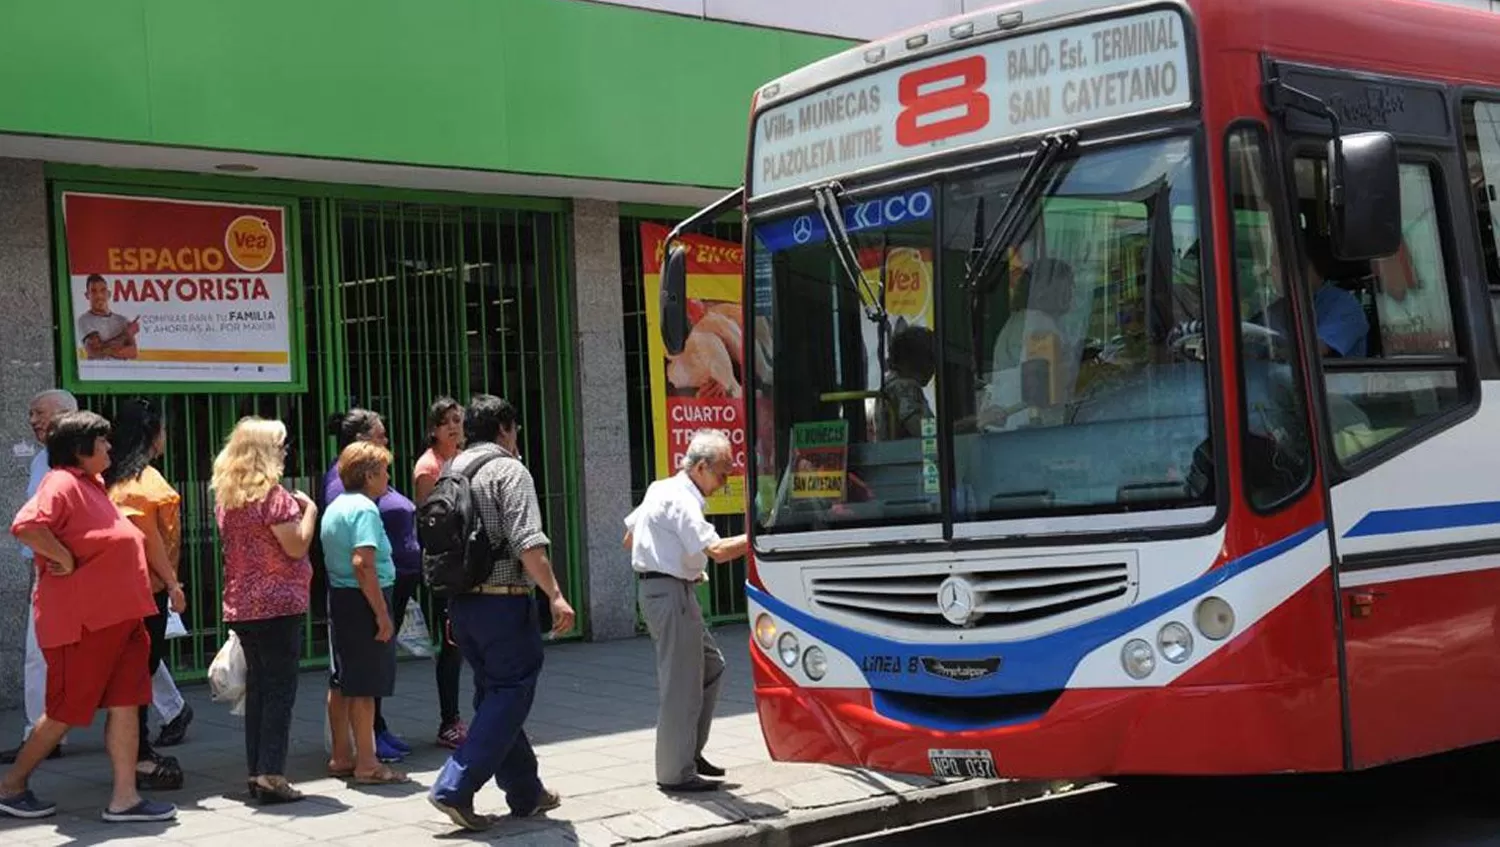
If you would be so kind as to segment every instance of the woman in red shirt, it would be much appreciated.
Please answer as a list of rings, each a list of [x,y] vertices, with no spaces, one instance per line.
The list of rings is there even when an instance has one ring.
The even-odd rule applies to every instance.
[[[141,799],[136,784],[139,709],[152,699],[147,666],[150,640],[142,620],[156,612],[148,578],[144,535],[118,512],[99,475],[109,466],[110,423],[93,412],[71,412],[54,420],[47,438],[50,472],[13,521],[11,533],[35,552],[39,572],[34,604],[36,635],[47,664],[46,712],[17,756],[15,765],[0,781],[0,813],[33,819],[54,814],[57,805],[39,800],[27,787],[29,776],[73,726],[89,726],[97,709],[107,709],[106,746],[115,775],[111,799],[102,816],[108,822],[163,821],[175,818],[176,806]]]
[[[245,722],[249,790],[252,798],[264,804],[291,802],[303,798],[284,777],[302,646],[302,628],[308,607],[312,568],[307,555],[317,527],[317,507],[306,494],[281,487],[287,447],[287,431],[282,422],[251,417],[239,421],[214,463],[211,485],[216,501],[216,516],[224,552],[223,619],[239,637],[246,661]]]

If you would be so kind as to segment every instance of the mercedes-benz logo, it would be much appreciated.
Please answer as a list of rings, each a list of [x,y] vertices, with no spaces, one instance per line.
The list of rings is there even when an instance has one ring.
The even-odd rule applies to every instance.
[[[967,626],[978,617],[976,598],[973,587],[967,579],[959,576],[953,576],[946,579],[939,587],[937,597],[937,605],[945,619],[956,626]]]
[[[805,244],[812,238],[812,221],[810,216],[804,215],[796,219],[793,223],[792,232],[794,240],[797,244]]]

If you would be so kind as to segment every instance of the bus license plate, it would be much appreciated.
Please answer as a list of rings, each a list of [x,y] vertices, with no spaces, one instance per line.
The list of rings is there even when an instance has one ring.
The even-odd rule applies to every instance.
[[[950,778],[997,778],[991,752],[986,749],[929,749],[929,760],[934,776]]]

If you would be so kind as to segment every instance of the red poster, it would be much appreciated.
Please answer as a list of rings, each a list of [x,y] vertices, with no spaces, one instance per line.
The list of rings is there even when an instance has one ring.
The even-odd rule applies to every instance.
[[[739,244],[691,234],[680,239],[687,248],[687,289],[690,332],[683,352],[669,357],[661,340],[659,311],[660,273],[668,228],[653,224],[642,224],[643,270],[645,275],[654,421],[659,475],[667,475],[675,469],[696,430],[713,427],[724,431],[734,446],[734,470],[726,487],[708,500],[707,511],[712,514],[742,513],[745,507],[745,458],[744,401],[746,372],[743,356],[742,267],[743,251]]]
[[[285,210],[281,207],[68,192],[63,195],[71,337],[78,382],[228,383],[289,383],[294,381],[294,320],[289,288]]]

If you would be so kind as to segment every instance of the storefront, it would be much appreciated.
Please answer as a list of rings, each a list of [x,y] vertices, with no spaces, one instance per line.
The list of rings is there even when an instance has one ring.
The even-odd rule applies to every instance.
[[[278,417],[293,434],[288,483],[312,493],[333,455],[324,427],[329,414],[358,404],[385,415],[396,455],[394,484],[409,488],[411,463],[425,446],[425,409],[437,395],[502,394],[522,411],[524,456],[537,482],[558,576],[581,616],[574,637],[616,638],[635,632],[633,580],[618,548],[620,520],[649,479],[651,433],[643,418],[639,221],[673,219],[739,181],[748,97],[758,82],[845,46],[835,39],[569,0],[515,0],[414,6],[396,1],[305,5],[269,0],[248,17],[227,6],[136,1],[108,5],[84,21],[42,2],[2,13],[14,19],[0,30],[0,77],[30,82],[0,100],[0,309],[1,409],[0,510],[12,515],[23,497],[32,440],[24,422],[27,399],[40,389],[65,384],[90,408],[107,414],[124,397],[151,396],[167,410],[169,436],[164,472],[185,496],[183,572],[190,596],[189,637],[174,642],[174,665],[186,678],[204,670],[225,633],[218,615],[221,555],[207,487],[213,455],[236,420],[247,413]],[[134,371],[80,369],[78,318],[86,309],[92,261],[110,278],[121,315],[151,314]],[[216,210],[262,209],[282,264],[257,265],[272,254],[207,258],[192,253],[193,204]],[[109,224],[69,198],[125,198],[124,220],[151,221],[167,265],[108,254]],[[1,567],[0,692],[18,692],[24,579]],[[180,280],[217,279],[238,269],[246,287],[264,276],[268,300],[232,308],[222,287],[176,289]],[[216,321],[226,340],[210,352],[185,353],[166,339],[197,319]],[[744,607],[727,573],[711,613],[729,619]],[[304,660],[322,664],[324,630],[310,619]],[[213,308],[162,311],[173,293],[215,300]],[[0,540],[0,557],[13,562],[19,551],[8,536]],[[233,224],[252,237],[261,224]]]

